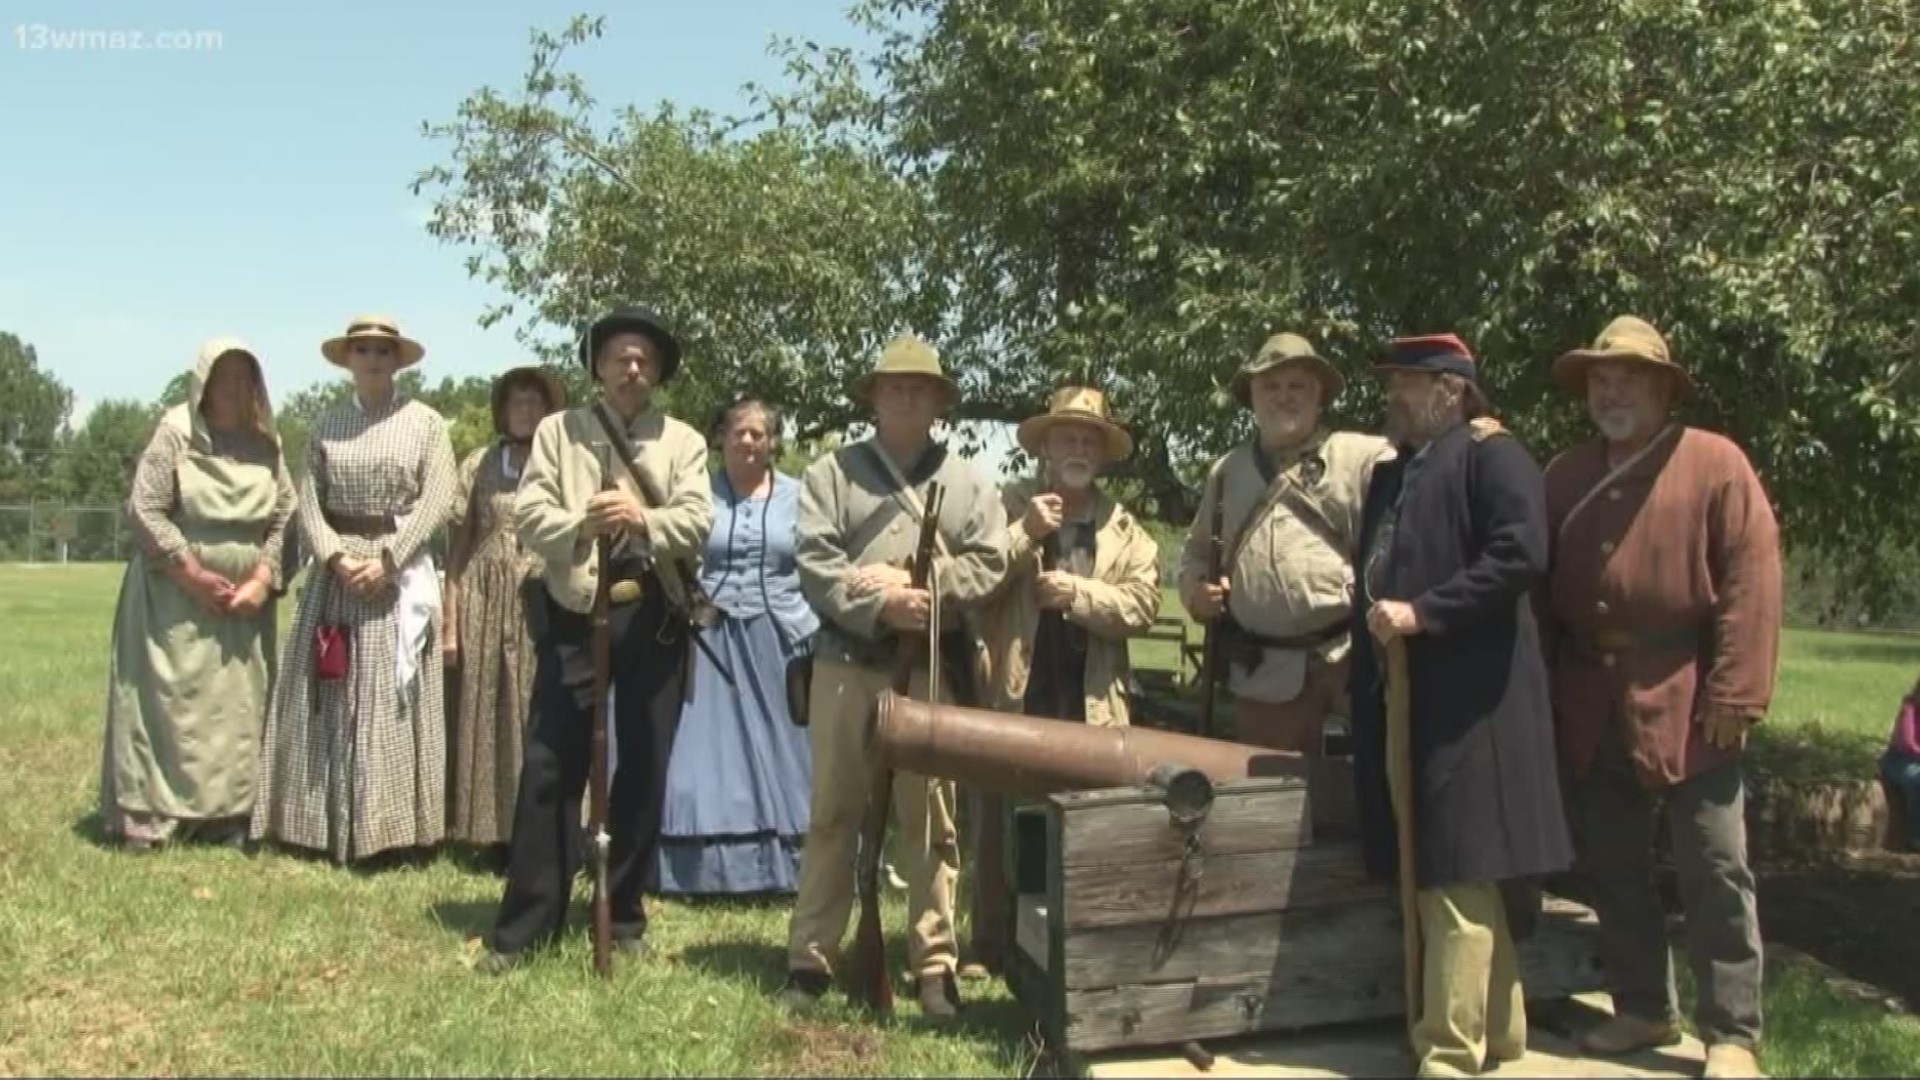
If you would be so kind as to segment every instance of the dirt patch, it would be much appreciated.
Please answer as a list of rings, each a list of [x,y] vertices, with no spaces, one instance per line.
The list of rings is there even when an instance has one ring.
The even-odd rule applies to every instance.
[[[817,1077],[873,1074],[882,1064],[881,1042],[875,1032],[863,1028],[815,1023],[807,1021],[787,1021],[780,1024],[771,1042],[777,1060],[785,1064],[781,1074],[797,1077]]]
[[[1909,1012],[1920,1010],[1920,896],[1920,855],[1882,852],[1820,862],[1763,864],[1757,868],[1760,917],[1765,938],[1807,955],[1840,977],[1828,979],[1850,996],[1874,998]]]

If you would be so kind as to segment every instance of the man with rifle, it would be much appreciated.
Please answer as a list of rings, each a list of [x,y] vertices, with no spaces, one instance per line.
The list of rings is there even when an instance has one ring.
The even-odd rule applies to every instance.
[[[1159,553],[1154,539],[1131,514],[1096,483],[1099,473],[1133,453],[1131,433],[1110,418],[1104,393],[1091,387],[1067,386],[1054,392],[1048,411],[1022,421],[1016,434],[1021,448],[1040,462],[1041,475],[1007,485],[1001,494],[1009,520],[1009,571],[981,614],[991,679],[984,698],[994,710],[1108,726],[1128,724],[1129,639],[1151,630],[1160,609]],[[961,968],[965,979],[1001,970],[1012,916],[1003,862],[1004,800],[988,792],[969,793],[972,812],[973,920],[970,962]]]
[[[651,400],[656,388],[674,377],[682,346],[659,315],[644,305],[619,308],[593,323],[582,339],[580,358],[601,385],[601,401],[547,417],[536,430],[514,508],[521,543],[544,563],[545,594],[528,600],[537,653],[532,728],[526,749],[511,838],[507,884],[481,972],[498,973],[522,963],[533,947],[552,941],[563,928],[580,857],[576,844],[581,794],[590,772],[614,774],[596,857],[604,859],[613,945],[628,957],[644,956],[646,921],[642,900],[645,872],[656,860],[664,781],[681,707],[691,638],[708,619],[690,569],[704,545],[713,519],[704,440],[694,428],[662,412]],[[621,768],[589,759],[606,745],[591,732],[597,683],[613,690],[611,725],[622,753]],[[594,648],[596,595],[604,590],[604,651]]]
[[[1208,654],[1217,660],[1203,677],[1202,698],[1210,705],[1220,667],[1226,668],[1234,705],[1232,736],[1236,742],[1319,755],[1323,724],[1344,700],[1349,646],[1348,620],[1355,598],[1352,572],[1362,504],[1376,464],[1392,455],[1384,438],[1329,430],[1321,424],[1323,412],[1344,389],[1343,376],[1299,334],[1282,333],[1271,336],[1230,380],[1232,396],[1254,414],[1255,438],[1220,458],[1209,472],[1201,503],[1182,550],[1178,578],[1181,602],[1196,621],[1208,624]]]
[[[909,957],[924,1013],[938,1020],[954,1016],[958,1006],[953,909],[958,863],[952,784],[905,773],[887,777],[867,757],[864,736],[878,696],[893,685],[904,636],[918,661],[910,677],[910,693],[924,699],[928,685],[928,631],[937,633],[940,700],[969,703],[979,656],[962,616],[997,584],[1006,569],[1006,516],[996,491],[977,470],[930,438],[932,425],[957,402],[958,388],[942,369],[934,349],[916,337],[902,335],[885,348],[875,369],[852,383],[851,397],[873,410],[875,435],[816,460],[803,475],[797,558],[803,592],[822,617],[809,702],[813,776],[810,829],[803,850],[788,950],[789,980],[780,997],[787,1008],[805,1009],[817,1002],[831,984],[855,898],[855,864],[870,799],[887,799],[898,824],[909,895]],[[910,569],[931,483],[942,493],[928,588],[916,587]],[[857,956],[869,969],[850,973],[850,984],[875,1005],[886,1005],[885,957],[863,946]]]

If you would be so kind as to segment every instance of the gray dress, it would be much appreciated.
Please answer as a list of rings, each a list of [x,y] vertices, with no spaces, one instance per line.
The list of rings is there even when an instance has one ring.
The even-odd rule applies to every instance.
[[[167,574],[168,563],[189,554],[204,568],[240,584],[264,563],[280,589],[282,541],[295,498],[274,438],[264,432],[218,433],[208,429],[196,408],[215,356],[203,356],[192,383],[190,402],[166,413],[138,462],[127,508],[140,546],[128,563],[115,613],[100,790],[102,826],[111,839],[166,841],[182,825],[244,824],[253,806],[258,738],[274,682],[276,606],[271,598],[251,616],[204,612]]]
[[[298,601],[265,736],[252,836],[328,853],[340,864],[392,849],[436,845],[446,833],[446,742],[439,581],[427,543],[448,517],[458,480],[446,423],[438,412],[398,393],[369,412],[353,397],[323,413],[310,438],[307,475],[299,485],[298,522],[312,564]],[[374,598],[354,594],[326,565],[333,555],[373,557],[385,551],[394,570],[394,587]],[[316,678],[315,637],[321,626],[344,628],[349,642],[347,672],[341,680]],[[397,518],[393,534],[370,538],[336,527],[341,515]]]

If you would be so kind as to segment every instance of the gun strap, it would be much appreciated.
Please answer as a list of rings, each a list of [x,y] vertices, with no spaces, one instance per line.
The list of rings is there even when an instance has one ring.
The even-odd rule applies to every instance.
[[[638,464],[637,453],[624,428],[612,414],[604,398],[594,404],[592,412],[618,453],[629,475],[638,489],[641,500],[651,508],[663,507],[665,502],[653,481]],[[689,609],[695,601],[694,591],[698,584],[697,576],[684,562],[676,558],[662,555],[656,561],[670,564],[678,571],[683,586],[687,591],[684,603]],[[667,593],[671,602],[671,591]]]

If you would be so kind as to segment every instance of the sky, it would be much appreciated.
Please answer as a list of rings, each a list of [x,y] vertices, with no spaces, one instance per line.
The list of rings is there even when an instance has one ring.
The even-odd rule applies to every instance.
[[[775,35],[860,46],[865,36],[845,18],[849,0],[636,0],[595,8],[580,0],[491,0],[463,5],[407,0],[281,3],[192,0],[0,0],[0,146],[0,329],[19,335],[76,395],[75,423],[106,397],[154,399],[211,336],[236,334],[259,350],[277,399],[339,373],[319,356],[318,345],[358,312],[387,312],[428,348],[423,373],[429,380],[496,373],[525,360],[514,334],[517,317],[483,331],[477,319],[500,296],[465,274],[468,249],[440,244],[424,231],[433,191],[408,190],[417,172],[446,160],[447,148],[420,135],[421,123],[451,120],[464,97],[486,85],[516,95],[537,28],[558,33],[575,14],[607,16],[604,36],[571,52],[569,64],[603,105],[649,108],[664,100],[731,113],[745,105],[745,82],[780,83],[784,74],[768,47]],[[1003,437],[989,450],[988,462],[1004,454]]]

